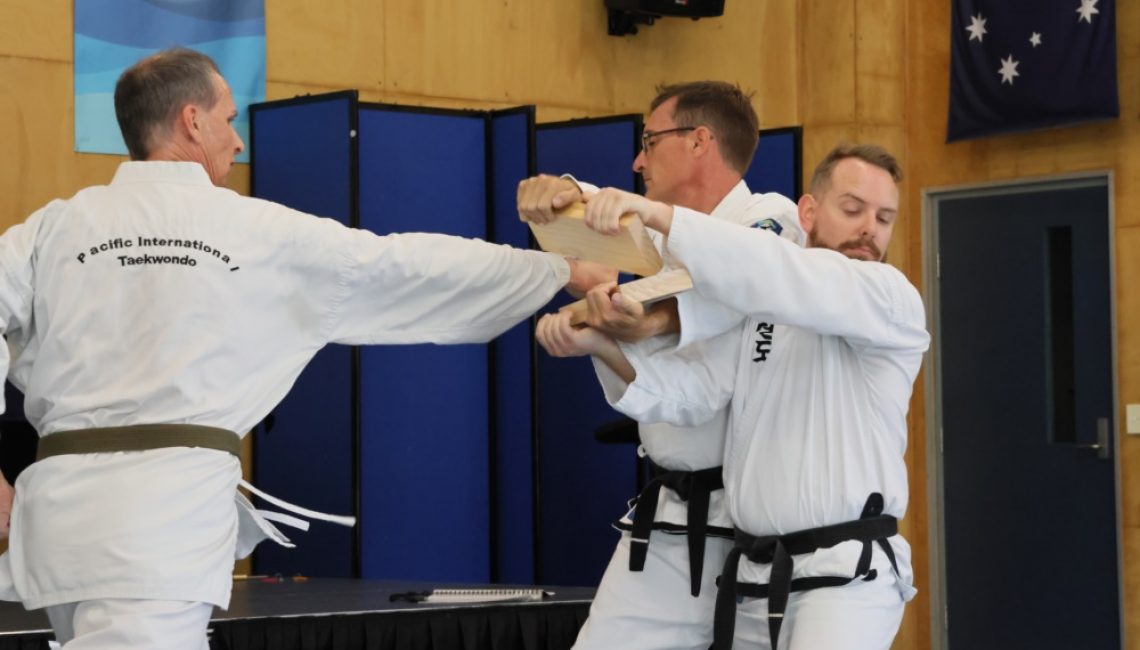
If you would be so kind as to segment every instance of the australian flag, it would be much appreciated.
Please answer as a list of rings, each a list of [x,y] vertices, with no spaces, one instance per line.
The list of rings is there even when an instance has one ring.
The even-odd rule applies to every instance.
[[[1116,67],[1115,0],[952,0],[951,81],[947,142],[994,134],[1039,129],[1119,116]]]

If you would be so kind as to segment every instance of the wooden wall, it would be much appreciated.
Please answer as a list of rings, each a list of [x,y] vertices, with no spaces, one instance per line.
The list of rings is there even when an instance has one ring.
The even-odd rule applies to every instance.
[[[944,143],[948,83],[950,0],[728,0],[725,17],[694,22],[669,18],[624,39],[607,36],[601,0],[328,0],[267,0],[267,96],[272,99],[355,87],[366,100],[451,107],[496,107],[535,103],[540,121],[644,111],[656,83],[705,78],[728,79],[756,92],[754,101],[764,127],[804,125],[805,173],[837,140],[876,141],[894,151],[904,163],[903,214],[889,251],[890,260],[922,286],[921,195],[922,188],[1095,169],[1115,170],[1119,376],[1121,403],[1140,400],[1140,291],[1140,205],[1140,74],[1140,5],[1117,2],[1122,118],[1112,123],[950,145]],[[20,221],[49,200],[110,179],[119,157],[73,153],[72,58],[72,0],[0,0],[0,221],[0,229]],[[911,411],[908,456],[912,503],[903,527],[912,544],[921,596],[909,607],[895,649],[916,650],[928,647],[930,634],[923,385],[920,378]],[[1120,440],[1123,503],[1129,648],[1140,649],[1140,438]],[[239,192],[248,187],[248,169],[239,165],[230,182]]]
[[[267,10],[269,96],[273,97],[348,87],[360,88],[365,99],[417,104],[470,107],[537,104],[539,121],[628,112],[642,112],[658,82],[711,77],[734,79],[751,88],[764,88],[756,104],[765,125],[795,124],[795,38],[796,6],[794,2],[729,2],[731,20],[665,21],[643,30],[636,38],[607,37],[601,1],[547,2],[536,0],[474,0],[460,3],[449,0],[341,0],[316,8],[310,3],[292,0],[272,3]],[[725,41],[741,44],[728,53],[720,49]]]
[[[1116,1],[1118,73],[1121,116],[1112,122],[946,145],[945,136],[949,87],[950,0],[909,0],[907,10],[905,47],[899,51],[899,61],[906,61],[906,154],[908,163],[904,207],[911,224],[907,242],[911,253],[910,276],[920,278],[921,234],[917,226],[921,218],[921,189],[1094,170],[1112,170],[1114,174],[1118,391],[1122,408],[1115,421],[1124,422],[1123,404],[1140,402],[1140,147],[1140,4],[1123,0]],[[1126,648],[1140,649],[1140,437],[1123,435],[1118,439],[1122,501]],[[925,475],[923,459],[917,457],[911,467],[924,473],[911,475],[912,505],[917,505],[919,486]],[[912,417],[912,447],[925,444],[920,421]],[[921,411],[922,403],[912,404],[912,414]]]

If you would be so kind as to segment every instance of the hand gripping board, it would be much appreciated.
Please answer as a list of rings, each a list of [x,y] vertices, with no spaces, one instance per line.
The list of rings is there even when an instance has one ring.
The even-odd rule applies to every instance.
[[[617,235],[606,235],[590,229],[584,221],[585,204],[576,203],[559,210],[557,219],[546,224],[529,224],[541,248],[546,251],[612,266],[623,272],[650,277],[662,268],[661,258],[640,218],[632,214],[623,215],[620,220],[621,232]]]
[[[693,285],[692,280],[687,270],[683,269],[674,269],[656,274],[652,276],[629,282],[618,286],[617,290],[625,296],[644,304],[648,304],[677,294],[691,289]],[[586,300],[582,299],[562,307],[559,311],[571,311],[571,325],[585,324],[588,308]]]

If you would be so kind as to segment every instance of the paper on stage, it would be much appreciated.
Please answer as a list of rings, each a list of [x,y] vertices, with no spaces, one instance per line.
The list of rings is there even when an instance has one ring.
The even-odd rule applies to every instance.
[[[449,603],[453,604],[495,602],[526,602],[539,601],[554,595],[554,592],[547,591],[540,589],[484,588],[480,589],[437,589],[426,591],[393,594],[389,599],[393,601],[403,600],[411,602],[438,603]]]

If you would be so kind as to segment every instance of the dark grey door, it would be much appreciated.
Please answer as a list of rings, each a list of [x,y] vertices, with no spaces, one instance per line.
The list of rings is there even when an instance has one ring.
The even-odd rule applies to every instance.
[[[940,258],[938,331],[941,341],[941,390],[948,640],[951,650],[1121,648],[1116,512],[1114,416],[1108,187],[1104,178],[1006,193],[939,199],[936,225]]]

